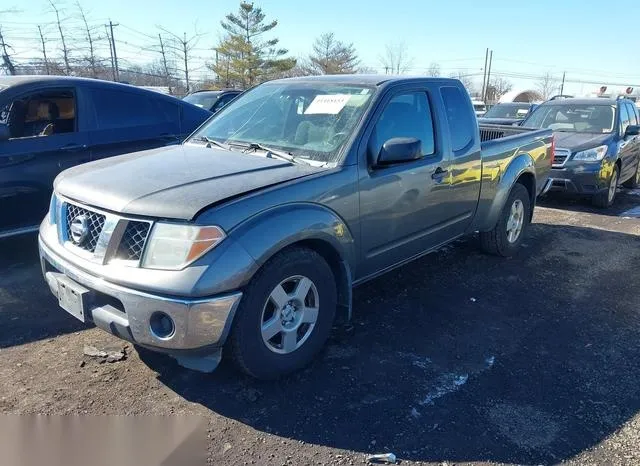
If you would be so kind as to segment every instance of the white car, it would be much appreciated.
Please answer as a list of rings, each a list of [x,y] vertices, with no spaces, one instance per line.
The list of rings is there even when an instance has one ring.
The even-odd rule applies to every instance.
[[[485,114],[487,110],[485,102],[476,100],[472,100],[472,102],[476,116],[476,117],[480,117],[484,115]]]

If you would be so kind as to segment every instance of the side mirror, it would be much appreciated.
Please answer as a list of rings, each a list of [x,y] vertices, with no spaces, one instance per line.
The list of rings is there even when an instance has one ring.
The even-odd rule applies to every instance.
[[[413,161],[422,158],[422,144],[420,140],[415,138],[393,138],[386,141],[383,145],[377,158],[376,165],[381,166]]]
[[[626,136],[635,136],[640,135],[640,125],[629,125],[626,130],[625,135]]]
[[[10,131],[8,125],[0,123],[0,141],[4,141],[9,140],[11,136]]]

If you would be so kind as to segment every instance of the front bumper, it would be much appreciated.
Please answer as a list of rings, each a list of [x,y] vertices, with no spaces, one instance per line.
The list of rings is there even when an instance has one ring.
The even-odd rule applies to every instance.
[[[148,348],[176,355],[206,355],[208,351],[222,346],[227,338],[234,315],[242,296],[240,292],[227,294],[204,299],[194,299],[180,298],[149,293],[118,285],[84,271],[49,248],[40,235],[39,242],[40,257],[43,274],[53,294],[58,295],[58,282],[55,275],[63,274],[75,282],[90,290],[85,316],[102,329],[116,336]],[[151,330],[150,319],[152,314],[157,311],[165,313],[173,320],[175,330],[169,338],[160,338]]]
[[[608,169],[600,163],[584,163],[580,164],[568,162],[572,164],[561,168],[552,168],[550,173],[551,183],[550,191],[555,192],[563,192],[582,195],[592,195],[608,188]]]

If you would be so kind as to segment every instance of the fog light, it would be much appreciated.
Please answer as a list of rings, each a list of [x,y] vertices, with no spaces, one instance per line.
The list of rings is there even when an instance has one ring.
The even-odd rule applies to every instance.
[[[169,339],[174,336],[175,330],[175,325],[173,321],[170,316],[165,313],[161,312],[154,312],[150,318],[150,328],[153,335],[158,338],[164,340]]]

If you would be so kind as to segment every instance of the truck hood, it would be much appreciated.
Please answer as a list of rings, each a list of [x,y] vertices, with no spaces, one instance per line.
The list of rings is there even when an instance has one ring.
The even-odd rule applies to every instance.
[[[101,160],[78,166],[62,172],[54,182],[55,191],[63,196],[84,204],[124,214],[187,220],[193,219],[199,211],[211,205],[239,195],[319,172],[326,169],[303,164],[297,164],[253,154],[246,154],[187,144],[180,146],[170,146]]]
[[[592,148],[609,143],[613,134],[587,133],[559,132],[554,132],[555,141],[556,147],[568,149],[572,152],[575,152]]]

